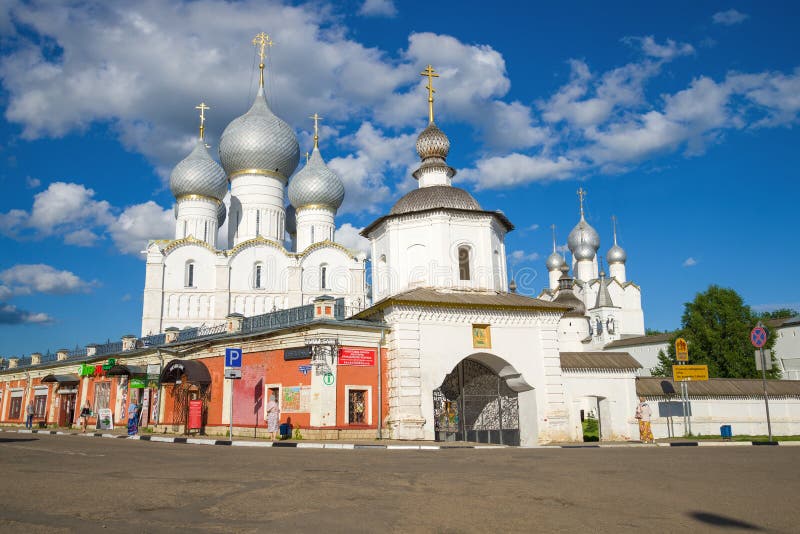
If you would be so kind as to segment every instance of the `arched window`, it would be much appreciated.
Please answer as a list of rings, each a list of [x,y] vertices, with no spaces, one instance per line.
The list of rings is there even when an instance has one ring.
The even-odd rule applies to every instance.
[[[458,249],[459,275],[460,280],[470,280],[470,248],[467,246],[460,246]]]
[[[320,268],[320,288],[323,289],[327,289],[327,266],[326,264],[322,264]]]
[[[260,263],[256,263],[254,267],[253,278],[253,288],[259,289],[263,287],[262,284],[263,265]]]
[[[193,261],[189,261],[186,263],[185,276],[185,287],[195,287],[194,283],[195,265]]]

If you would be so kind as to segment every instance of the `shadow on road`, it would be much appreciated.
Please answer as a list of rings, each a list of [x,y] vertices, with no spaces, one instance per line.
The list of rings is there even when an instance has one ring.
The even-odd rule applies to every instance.
[[[690,512],[688,515],[696,520],[707,524],[725,528],[735,528],[756,531],[764,531],[761,527],[736,519],[712,513],[695,511],[696,512]]]
[[[24,442],[37,441],[40,439],[38,438],[0,438],[0,443]]]

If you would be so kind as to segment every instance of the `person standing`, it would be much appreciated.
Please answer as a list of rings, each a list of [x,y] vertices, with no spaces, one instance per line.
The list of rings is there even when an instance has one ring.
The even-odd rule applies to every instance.
[[[34,408],[33,401],[30,401],[25,410],[26,415],[25,426],[28,429],[32,429],[34,413],[35,413]]]
[[[80,415],[82,430],[85,434],[87,426],[88,420],[92,412],[90,404],[88,400],[86,400],[84,405],[81,410]]]
[[[131,436],[138,434],[138,419],[139,417],[138,406],[134,400],[132,400],[128,408],[128,422],[127,427],[128,435]]]
[[[635,417],[638,421],[639,427],[640,440],[644,443],[653,443],[655,442],[651,426],[651,419],[652,413],[649,405],[643,396],[639,396],[639,403],[636,409]]]
[[[267,430],[270,435],[271,440],[275,440],[275,435],[279,429],[279,424],[280,414],[279,407],[274,394],[271,394],[266,408],[267,414]]]

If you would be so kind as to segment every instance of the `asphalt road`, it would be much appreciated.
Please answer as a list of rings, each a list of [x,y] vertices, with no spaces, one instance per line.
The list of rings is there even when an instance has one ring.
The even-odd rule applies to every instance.
[[[163,532],[182,529],[212,532],[406,532],[715,532],[730,531],[797,532],[800,527],[800,447],[783,447],[446,450],[437,451],[273,449],[169,444],[70,436],[8,435],[0,437],[0,532]]]

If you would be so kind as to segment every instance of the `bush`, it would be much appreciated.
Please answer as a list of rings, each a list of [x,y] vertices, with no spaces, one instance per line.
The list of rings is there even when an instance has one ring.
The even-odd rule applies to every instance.
[[[599,442],[599,427],[598,420],[591,417],[586,417],[582,423],[583,431],[583,442]]]

